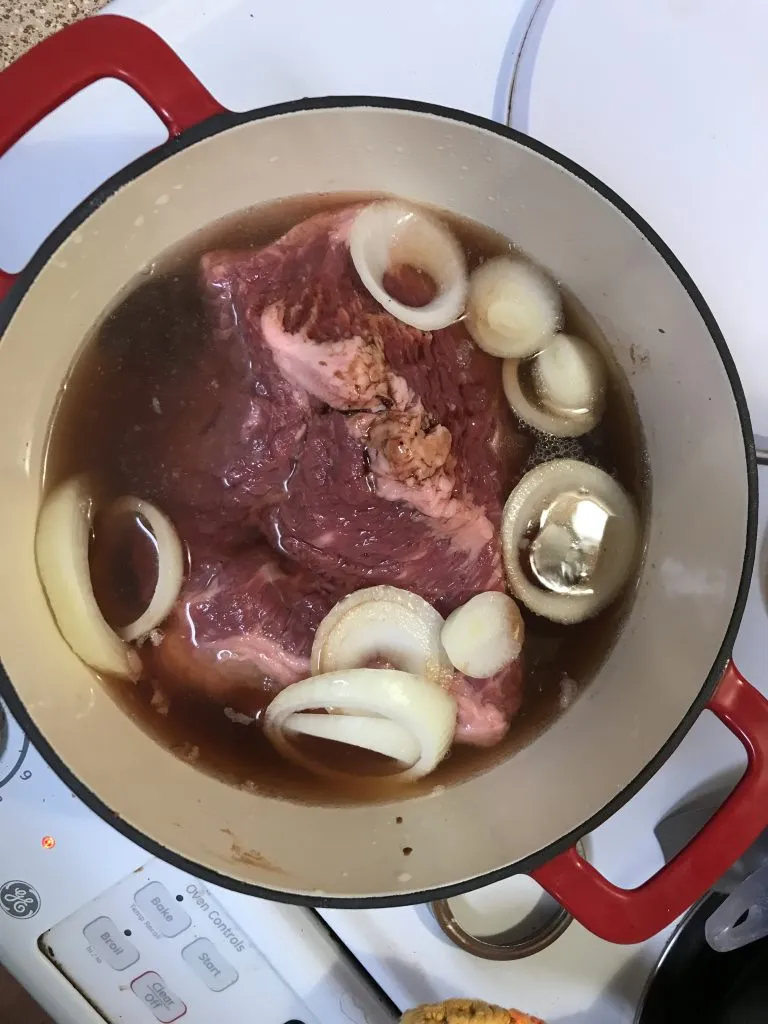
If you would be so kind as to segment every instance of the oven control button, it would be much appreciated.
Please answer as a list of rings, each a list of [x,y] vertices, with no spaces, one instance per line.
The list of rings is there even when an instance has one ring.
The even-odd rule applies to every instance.
[[[179,905],[172,894],[160,882],[151,882],[136,893],[134,899],[136,906],[145,916],[149,924],[161,935],[167,938],[172,938],[178,935],[189,927],[191,923],[191,918]]]
[[[113,969],[117,971],[125,970],[137,962],[139,958],[139,952],[135,946],[125,938],[121,931],[109,917],[103,916],[97,918],[83,928],[83,934],[94,951]]]
[[[151,1011],[161,1024],[171,1024],[185,1015],[187,1010],[186,1006],[168,987],[160,975],[150,970],[139,976],[131,982],[131,990]]]
[[[239,976],[236,970],[219,952],[211,941],[206,938],[198,938],[182,950],[182,958],[210,990],[214,992],[221,992],[228,988],[237,981]]]

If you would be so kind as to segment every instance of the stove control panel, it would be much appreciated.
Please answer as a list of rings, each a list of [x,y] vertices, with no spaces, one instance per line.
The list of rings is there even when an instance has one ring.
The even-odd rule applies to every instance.
[[[40,940],[41,950],[110,1024],[173,1024],[210,1024],[215,1021],[261,1020],[278,1024],[294,1020],[309,1024],[318,1024],[317,1019],[202,882],[154,859],[44,933]]]

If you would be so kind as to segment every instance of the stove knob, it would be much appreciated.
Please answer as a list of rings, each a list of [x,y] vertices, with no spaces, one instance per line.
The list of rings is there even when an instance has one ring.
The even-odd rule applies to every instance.
[[[19,769],[27,751],[28,745],[28,740],[20,728],[0,702],[0,787],[9,782]]]

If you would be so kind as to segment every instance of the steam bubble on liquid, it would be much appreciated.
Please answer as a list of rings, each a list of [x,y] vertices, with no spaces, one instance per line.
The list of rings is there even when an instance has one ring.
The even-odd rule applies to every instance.
[[[585,454],[583,445],[580,438],[559,437],[541,432],[527,425],[525,429],[533,440],[533,448],[524,467],[524,473],[543,463],[558,459],[576,459],[584,462],[593,463],[594,461]]]

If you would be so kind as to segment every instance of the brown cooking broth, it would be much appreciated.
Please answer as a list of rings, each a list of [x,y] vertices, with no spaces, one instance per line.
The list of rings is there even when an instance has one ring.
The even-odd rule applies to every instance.
[[[152,265],[129,287],[86,345],[64,389],[52,425],[45,470],[46,490],[74,473],[88,473],[97,499],[108,501],[126,493],[116,454],[120,445],[131,446],[138,417],[154,414],[138,411],[133,422],[118,422],[114,410],[126,404],[114,402],[125,383],[120,371],[129,365],[138,370],[161,406],[163,385],[196,355],[207,328],[197,277],[199,255],[213,248],[257,248],[274,240],[297,222],[319,211],[371,196],[335,195],[289,198],[243,212],[200,231]],[[311,776],[281,758],[257,728],[230,721],[219,706],[199,696],[164,698],[147,678],[136,684],[106,679],[105,686],[135,722],[179,756],[233,784],[312,803],[389,798],[393,790],[384,777],[361,788],[358,782],[347,787]],[[457,745],[439,768],[422,782],[397,791],[405,798],[489,768],[527,744],[560,714],[592,677],[616,639],[632,589],[629,596],[585,623],[565,628],[534,616],[524,609],[526,676],[524,702],[503,743],[486,750]],[[599,428],[582,438],[566,439],[538,436],[528,466],[557,457],[577,457],[593,462],[614,475],[633,495],[643,513],[647,504],[647,473],[640,426],[627,381],[615,365],[595,325],[574,297],[564,293],[567,331],[587,338],[605,354],[610,370],[606,412]],[[99,536],[92,546],[91,557],[95,591],[104,613],[115,626],[132,621],[147,603],[147,595],[140,593],[120,551],[121,536]],[[463,244],[470,267],[514,248],[506,238],[468,221],[438,210]],[[307,750],[342,761],[346,770],[386,770],[383,757],[307,737]],[[149,540],[140,557],[156,558]],[[148,450],[141,456],[156,461],[160,453]],[[535,435],[528,427],[518,424],[521,434]],[[146,392],[136,409],[148,408]]]

